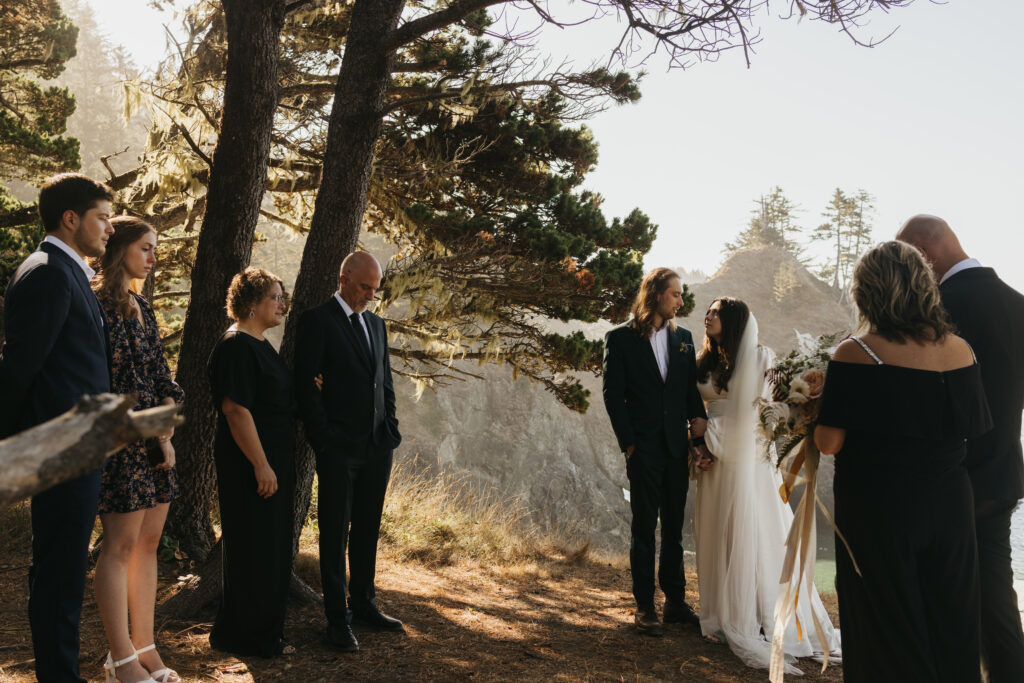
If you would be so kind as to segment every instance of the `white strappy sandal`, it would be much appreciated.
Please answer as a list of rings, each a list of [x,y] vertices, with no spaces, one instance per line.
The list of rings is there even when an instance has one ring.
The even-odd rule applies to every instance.
[[[118,661],[114,661],[109,651],[107,657],[103,666],[105,674],[105,683],[117,683],[119,680],[116,675],[116,668],[138,659],[138,652],[136,651],[130,656]],[[138,682],[141,683],[157,683],[151,676]]]
[[[157,683],[179,683],[181,679],[178,673],[172,669],[166,667],[149,673],[153,680]],[[145,653],[156,649],[155,642],[137,650],[137,653]]]

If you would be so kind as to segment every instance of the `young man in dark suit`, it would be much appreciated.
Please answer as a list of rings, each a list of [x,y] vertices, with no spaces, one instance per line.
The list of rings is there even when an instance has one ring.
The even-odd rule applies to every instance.
[[[295,382],[306,435],[316,454],[319,489],[320,558],[329,642],[342,651],[356,651],[359,646],[350,626],[353,621],[376,629],[400,631],[403,623],[382,613],[375,603],[375,560],[382,511],[392,465],[392,452],[400,443],[386,329],[383,319],[366,310],[380,285],[382,273],[379,263],[367,252],[353,252],[342,263],[338,292],[328,301],[303,313],[298,324],[295,357]],[[351,580],[346,585],[345,560],[347,546]],[[313,379],[321,376],[322,388]]]
[[[603,371],[603,398],[620,448],[626,457],[632,515],[630,562],[634,595],[637,605],[635,624],[642,634],[660,635],[661,625],[654,605],[655,531],[660,513],[662,542],[658,574],[659,583],[666,597],[663,621],[699,624],[699,618],[685,601],[685,576],[682,541],[683,519],[688,487],[687,430],[689,425],[695,438],[703,437],[707,415],[697,388],[695,350],[691,333],[672,322],[682,303],[682,287],[675,271],[660,267],[645,276],[633,307],[632,320],[606,335]]]
[[[969,257],[946,222],[934,216],[917,215],[906,222],[896,237],[917,247],[930,263],[940,284],[941,299],[961,336],[974,348],[995,427],[989,433],[968,443],[966,463],[974,494],[981,597],[981,646],[983,674],[990,683],[1024,681],[1024,633],[1011,569],[1010,518],[1024,492],[1024,459],[1021,446],[1022,411],[1024,407],[1024,296],[999,279],[994,270]]]
[[[113,230],[109,221],[113,194],[109,187],[81,175],[68,173],[49,178],[41,190],[37,207],[47,234],[41,246],[22,263],[10,281],[5,298],[5,341],[0,360],[0,430],[7,436],[42,423],[71,409],[83,395],[110,391],[109,351],[104,315],[89,283],[94,273],[84,259],[101,256]],[[40,681],[81,681],[78,664],[80,615],[87,570],[88,545],[96,514],[101,471],[96,471],[58,485],[31,498],[32,547],[29,612],[37,676]]]

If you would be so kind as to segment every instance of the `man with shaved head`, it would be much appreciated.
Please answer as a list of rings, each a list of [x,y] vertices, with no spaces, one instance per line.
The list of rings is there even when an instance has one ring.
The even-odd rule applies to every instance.
[[[1024,492],[1024,460],[1021,443],[1022,410],[1024,406],[1024,297],[1000,280],[994,271],[968,256],[954,232],[943,219],[928,215],[917,215],[905,222],[896,237],[917,247],[931,264],[940,285],[941,298],[960,334],[972,345],[978,360],[995,427],[990,433],[969,443],[966,463],[974,493],[982,604],[981,623],[982,670],[989,682],[1024,681],[1024,639],[1011,565],[1010,526],[1012,513]]]
[[[342,262],[338,290],[330,300],[303,313],[298,323],[295,357],[296,390],[307,439],[315,451],[318,482],[321,574],[328,627],[327,641],[343,652],[358,651],[358,643],[351,629],[352,621],[377,630],[402,631],[403,623],[382,613],[376,604],[374,583],[376,551],[384,498],[390,476],[393,450],[400,442],[385,322],[367,309],[380,285],[383,273],[377,260],[367,252],[352,252]],[[346,548],[350,580],[346,583]]]

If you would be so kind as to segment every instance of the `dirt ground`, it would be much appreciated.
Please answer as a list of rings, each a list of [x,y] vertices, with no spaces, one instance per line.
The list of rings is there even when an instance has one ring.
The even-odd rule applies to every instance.
[[[179,671],[185,681],[419,681],[423,680],[652,681],[766,681],[766,672],[744,668],[725,646],[704,642],[695,626],[670,626],[663,638],[639,637],[632,628],[633,609],[627,568],[590,558],[541,560],[507,567],[465,561],[434,568],[415,562],[399,562],[391,549],[383,548],[378,563],[378,598],[383,610],[406,621],[406,634],[385,634],[356,630],[362,651],[352,654],[336,653],[322,641],[325,622],[321,609],[312,605],[289,608],[286,636],[299,650],[294,656],[275,659],[238,658],[210,650],[208,639],[212,612],[186,622],[158,618],[158,640],[164,660]],[[0,683],[34,681],[27,616],[27,545],[12,550],[8,544],[0,550]],[[82,673],[90,680],[101,680],[106,646],[90,585],[82,620]],[[809,660],[801,662],[805,681],[841,681],[841,667],[832,667],[822,676],[820,666]],[[161,601],[177,589],[178,567],[161,565]],[[690,576],[688,599],[697,604],[695,577]],[[306,556],[300,563],[310,575],[316,559]],[[835,620],[835,596],[823,596]]]

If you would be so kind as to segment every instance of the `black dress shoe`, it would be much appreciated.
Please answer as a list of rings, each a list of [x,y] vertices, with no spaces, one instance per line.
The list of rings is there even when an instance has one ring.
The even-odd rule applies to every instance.
[[[664,623],[679,623],[695,625],[699,625],[700,621],[699,617],[687,603],[668,600],[665,604],[664,609]]]
[[[352,621],[357,624],[370,627],[378,630],[395,631],[399,631],[403,630],[403,623],[399,620],[382,613],[376,605],[371,603],[371,604],[352,609]]]
[[[635,625],[637,630],[640,634],[654,636],[661,636],[663,633],[663,628],[656,611],[653,605],[648,607],[638,607],[635,614]]]
[[[346,624],[340,625],[329,625],[326,634],[326,639],[331,646],[342,652],[355,652],[359,650],[359,645],[350,627]]]

